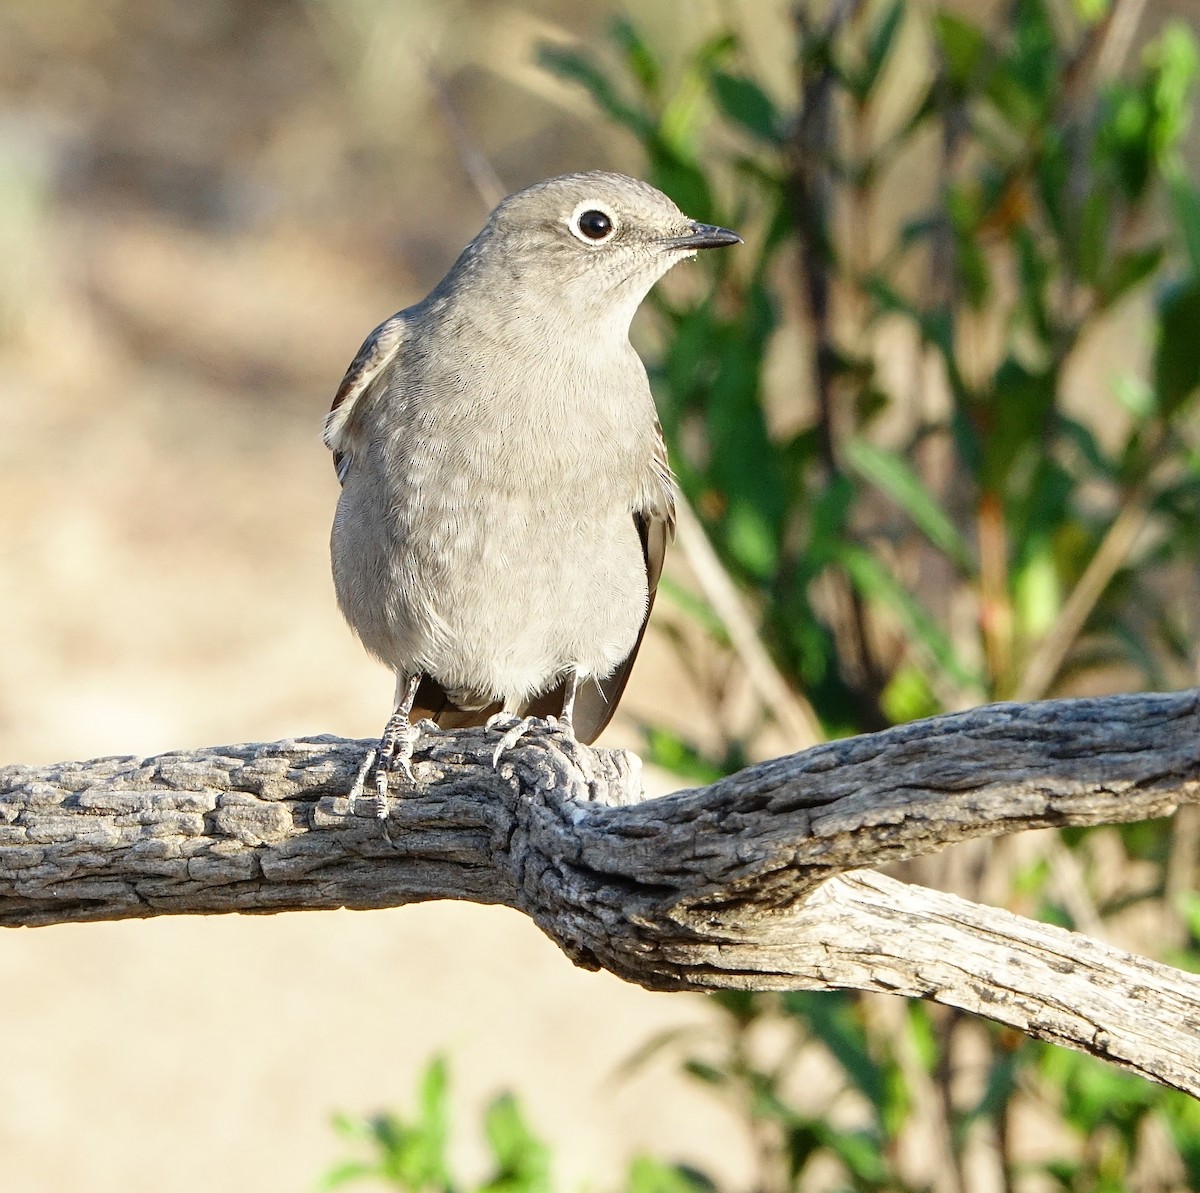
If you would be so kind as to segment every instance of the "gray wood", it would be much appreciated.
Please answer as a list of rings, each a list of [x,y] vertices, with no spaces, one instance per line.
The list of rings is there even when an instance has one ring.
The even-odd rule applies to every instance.
[[[177,914],[383,907],[442,897],[503,904],[525,911],[576,962],[660,990],[864,988],[928,998],[976,1012],[1039,1037],[1092,1053],[1200,1096],[1200,979],[1075,934],[858,869],[936,851],[951,842],[1049,825],[1116,823],[1169,815],[1179,804],[1200,802],[1200,691],[986,707],[825,745],[756,766],[708,787],[643,802],[635,756],[581,746],[535,730],[493,771],[494,734],[481,729],[428,733],[417,746],[417,788],[396,789],[385,837],[366,804],[351,810],[345,797],[367,744],[329,737],[0,770],[0,924],[11,926]]]

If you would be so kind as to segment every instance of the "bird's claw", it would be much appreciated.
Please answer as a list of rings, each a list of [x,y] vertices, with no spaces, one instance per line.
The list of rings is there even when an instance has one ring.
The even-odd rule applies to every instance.
[[[563,730],[573,735],[573,729],[570,720],[550,715],[543,717],[529,716],[513,720],[512,714],[500,713],[489,719],[486,724],[487,728],[500,728],[502,724],[508,724],[492,755],[493,768],[498,769],[504,753],[514,748],[521,739],[533,728],[545,728],[551,730]]]
[[[392,773],[399,770],[410,783],[415,784],[416,780],[411,764],[420,727],[409,724],[407,718],[398,716],[389,721],[378,745],[367,752],[348,793],[348,806],[352,815],[359,799],[366,797],[366,779],[374,766],[374,793],[369,797],[374,817],[381,824],[385,838],[392,843],[386,824],[389,806],[389,786]]]
[[[355,812],[358,800],[364,796],[366,779],[378,756],[378,748],[371,748],[365,755],[350,789],[347,794],[348,810],[352,816]]]

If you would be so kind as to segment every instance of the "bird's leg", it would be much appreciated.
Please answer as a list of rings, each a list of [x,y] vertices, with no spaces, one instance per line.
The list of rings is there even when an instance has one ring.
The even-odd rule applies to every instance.
[[[560,717],[549,716],[543,720],[539,717],[529,716],[519,719],[505,731],[493,754],[493,767],[498,767],[504,752],[513,748],[526,733],[535,725],[542,724],[552,728],[563,728],[572,739],[574,738],[573,713],[576,694],[581,681],[578,673],[573,667],[566,677],[564,698]],[[506,706],[505,710],[488,721],[490,727],[501,718],[510,718],[513,714]]]
[[[386,820],[389,781],[391,772],[398,768],[412,784],[416,782],[411,763],[418,734],[417,729],[410,724],[409,717],[422,676],[418,673],[410,676],[399,673],[397,679],[395,710],[385,726],[381,739],[375,777],[376,795],[376,818]]]
[[[568,675],[566,681],[563,704],[559,723],[565,727],[570,735],[574,738],[573,714],[576,695],[581,682],[578,671],[573,668]]]
[[[390,774],[396,769],[401,769],[411,783],[416,781],[411,768],[411,761],[418,734],[416,728],[410,724],[409,717],[421,679],[420,673],[408,676],[398,672],[395,706],[393,713],[386,724],[378,746],[368,752],[357,774],[349,795],[351,809],[363,794],[367,776],[374,764],[376,792],[372,800],[376,818],[382,821],[386,820]]]

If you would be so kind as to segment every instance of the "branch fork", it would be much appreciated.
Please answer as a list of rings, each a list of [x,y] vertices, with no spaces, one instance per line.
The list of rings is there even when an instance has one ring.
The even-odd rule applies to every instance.
[[[1200,802],[1200,691],[988,706],[820,746],[746,769],[713,785],[653,800],[642,799],[639,761],[629,753],[584,747],[553,731],[534,729],[493,769],[494,734],[473,730],[424,734],[413,763],[418,784],[394,786],[385,839],[368,799],[351,808],[347,795],[368,744],[327,737],[34,767],[0,767],[0,925],[13,926],[182,914],[383,907],[444,897],[513,907],[526,913],[577,963],[661,990],[856,988],[928,998],[990,1017],[1032,1035],[1095,1054],[1155,1080],[1200,1095],[1200,978],[1060,929],[861,869],[933,852],[956,841],[1044,826],[1116,823],[1170,815],[1180,804]]]

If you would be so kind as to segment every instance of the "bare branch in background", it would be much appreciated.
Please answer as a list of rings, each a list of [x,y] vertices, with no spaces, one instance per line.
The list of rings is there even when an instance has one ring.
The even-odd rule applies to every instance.
[[[761,641],[758,624],[711,545],[699,520],[681,492],[676,494],[676,512],[680,544],[705,598],[722,624],[756,694],[796,748],[804,748],[824,740],[825,735],[819,719],[810,704],[788,685]]]
[[[454,98],[444,77],[431,59],[424,63],[427,79],[457,156],[485,209],[490,212],[506,197],[508,191],[486,155],[471,137]]]

